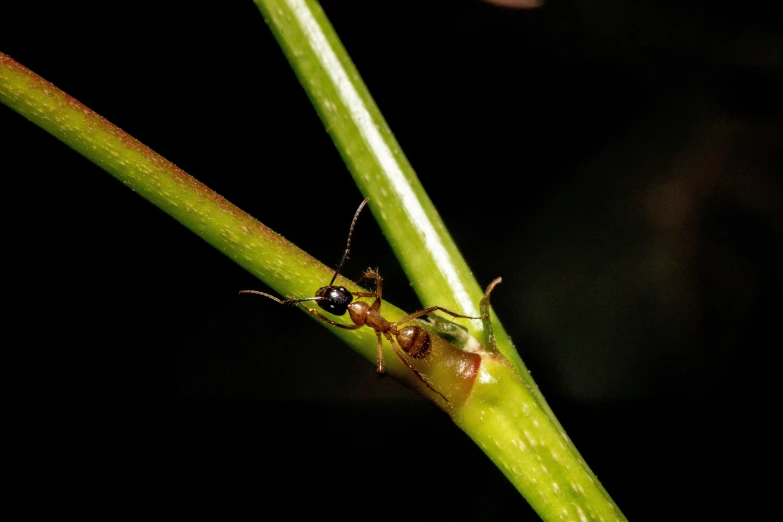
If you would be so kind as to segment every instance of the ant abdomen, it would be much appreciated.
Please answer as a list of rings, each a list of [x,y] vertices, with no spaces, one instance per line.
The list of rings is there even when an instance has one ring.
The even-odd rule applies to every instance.
[[[401,348],[409,355],[415,359],[423,359],[431,352],[432,345],[429,333],[420,326],[413,325],[409,325],[398,331],[397,338]]]

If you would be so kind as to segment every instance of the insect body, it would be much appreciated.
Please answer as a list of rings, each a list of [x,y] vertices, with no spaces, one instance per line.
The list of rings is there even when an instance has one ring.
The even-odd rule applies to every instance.
[[[347,312],[353,324],[344,324],[333,321],[315,309],[302,305],[306,310],[323,321],[333,326],[348,330],[353,330],[366,326],[374,330],[377,337],[377,372],[381,374],[385,372],[383,360],[382,341],[383,336],[389,341],[395,353],[411,372],[431,390],[441,396],[451,408],[451,403],[446,396],[434,388],[420,372],[413,367],[406,354],[414,359],[424,359],[432,350],[432,340],[428,331],[419,325],[413,324],[400,327],[405,323],[436,311],[440,311],[456,318],[481,319],[477,317],[462,315],[438,306],[429,307],[410,314],[395,322],[388,321],[381,315],[382,297],[382,278],[377,270],[368,269],[357,282],[367,279],[375,281],[376,287],[374,292],[351,292],[344,287],[333,284],[349,254],[352,234],[359,214],[370,199],[366,198],[360,205],[355,213],[350,227],[346,249],[340,262],[329,284],[317,290],[314,297],[282,300],[263,292],[252,290],[243,290],[239,294],[257,294],[271,299],[281,304],[291,305],[313,300],[323,310],[333,315],[342,316]],[[355,300],[357,298],[374,298],[372,304]]]

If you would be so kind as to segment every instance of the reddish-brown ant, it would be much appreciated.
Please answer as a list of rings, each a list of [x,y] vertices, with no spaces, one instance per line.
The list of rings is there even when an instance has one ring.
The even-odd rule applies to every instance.
[[[376,331],[377,339],[377,372],[382,375],[385,371],[383,362],[382,335],[388,339],[395,353],[407,367],[412,372],[431,390],[441,396],[451,409],[451,403],[445,395],[433,387],[418,370],[413,367],[405,354],[415,359],[425,359],[432,349],[432,341],[429,332],[421,326],[413,324],[398,328],[402,324],[436,311],[440,311],[456,318],[477,319],[481,318],[459,314],[438,306],[429,307],[410,314],[395,322],[388,321],[380,313],[382,302],[382,279],[377,270],[368,269],[357,282],[367,279],[374,280],[376,284],[375,292],[352,292],[341,286],[333,285],[349,254],[352,236],[358,216],[370,199],[366,198],[359,206],[354,215],[349,231],[346,249],[329,284],[317,290],[314,297],[282,300],[269,294],[254,290],[242,290],[239,294],[257,294],[286,305],[298,304],[307,301],[315,301],[318,306],[328,313],[338,316],[344,315],[347,311],[353,324],[343,324],[333,321],[312,308],[306,306],[302,307],[321,320],[333,326],[351,331],[366,326]],[[354,298],[375,298],[371,305]]]

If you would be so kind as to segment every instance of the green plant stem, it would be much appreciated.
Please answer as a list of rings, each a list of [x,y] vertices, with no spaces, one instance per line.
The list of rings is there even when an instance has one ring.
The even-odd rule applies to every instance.
[[[363,194],[372,198],[371,208],[424,306],[440,305],[468,315],[476,315],[481,290],[422,186],[319,4],[313,0],[255,0],[264,17],[312,102]],[[522,382],[533,403],[525,406],[535,408],[544,414],[547,423],[575,461],[567,466],[584,468],[598,495],[614,513],[621,515],[571,442],[532,378],[497,317],[491,313],[498,350],[518,371],[516,382]],[[513,459],[491,455],[486,444],[479,443],[529,500],[539,493],[531,493],[536,481],[523,485],[516,466],[504,466]],[[472,437],[483,430],[479,417],[466,416],[458,424]],[[471,334],[478,340],[488,335],[479,321],[471,323]],[[512,402],[502,407],[509,418],[515,418],[513,410],[523,406]],[[509,441],[514,439],[514,430],[506,434]],[[514,423],[499,423],[509,428]],[[482,202],[477,202],[472,208],[479,208]]]
[[[512,366],[500,356],[485,356],[471,396],[455,413],[454,420],[482,449],[523,495],[544,521],[623,521],[624,517],[587,465],[571,448],[563,438],[560,431],[539,406],[537,400]]]
[[[331,276],[331,271],[131,137],[47,82],[0,53],[0,101],[60,139],[172,216],[283,295],[308,295]],[[579,456],[548,410],[543,408],[535,387],[529,385],[527,373],[521,373],[503,357],[492,353],[482,353],[479,367],[460,376],[465,360],[476,355],[462,352],[437,339],[439,355],[433,364],[432,380],[439,387],[451,378],[454,389],[447,393],[461,396],[450,413],[457,424],[474,439],[516,486],[545,520],[623,520],[622,515]],[[375,359],[375,335],[367,328],[350,331],[329,328],[370,361]],[[421,389],[422,385],[394,357],[387,356],[390,374]],[[405,313],[385,303],[384,314],[394,321]],[[355,289],[353,285],[341,278],[340,283]]]
[[[371,198],[370,207],[401,263],[424,306],[438,305],[470,316],[479,316],[478,304],[484,291],[476,281],[427,194],[388,126],[331,25],[317,2],[300,0],[255,0],[363,194]],[[475,338],[482,338],[482,321],[473,321],[468,327]],[[523,364],[516,351],[512,349],[503,354],[523,369]],[[499,337],[508,337],[497,322],[496,330]]]
[[[45,130],[104,169],[134,191],[154,204],[284,296],[309,296],[333,277],[333,269],[322,264],[120,129],[54,86],[0,52],[0,101]],[[455,405],[463,403],[471,388],[479,361],[477,355],[464,352],[435,337],[431,357],[432,370],[427,374],[439,391],[447,394]],[[377,340],[370,328],[346,330],[331,327],[319,320],[326,327],[374,365],[377,357]],[[385,342],[385,366],[388,373],[432,400],[442,408],[447,408],[441,399],[426,388],[397,358]],[[408,314],[384,300],[383,316],[393,321]],[[361,289],[354,283],[340,276],[336,282],[354,291]]]

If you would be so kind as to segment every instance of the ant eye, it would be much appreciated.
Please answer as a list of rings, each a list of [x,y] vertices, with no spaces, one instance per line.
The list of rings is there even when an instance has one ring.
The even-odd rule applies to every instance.
[[[330,313],[336,315],[344,315],[347,310],[347,306],[354,300],[352,295],[345,287],[325,287],[318,290],[316,295],[324,299],[317,301],[318,306]]]

